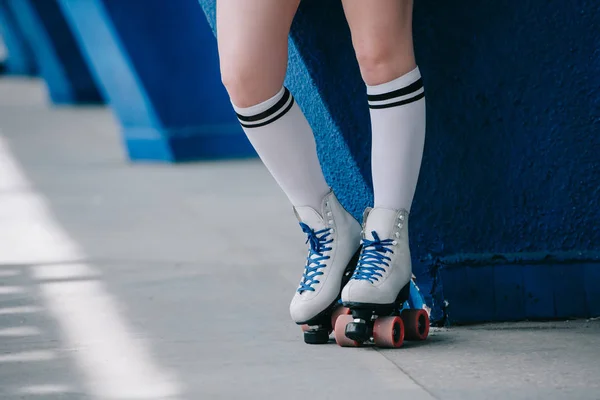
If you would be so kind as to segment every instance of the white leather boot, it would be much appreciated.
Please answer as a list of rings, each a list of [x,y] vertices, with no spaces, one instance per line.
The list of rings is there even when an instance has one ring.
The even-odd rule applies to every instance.
[[[290,305],[290,313],[293,320],[298,324],[304,324],[312,326],[324,326],[328,324],[333,310],[340,297],[343,285],[353,272],[356,265],[361,237],[361,227],[358,221],[342,207],[332,190],[324,197],[320,210],[316,210],[311,207],[295,207],[295,212],[303,230],[307,235],[307,242],[309,246],[307,261],[300,283]],[[327,332],[324,339],[327,340],[329,333]]]
[[[408,224],[408,212],[404,210],[396,210],[381,208],[374,208],[365,210],[362,248],[358,264],[350,280],[343,290],[342,295],[342,301],[344,305],[353,309],[373,309],[374,313],[379,310],[392,309],[400,302],[406,301],[402,298],[401,291],[406,297],[412,275],[412,269],[409,245]]]

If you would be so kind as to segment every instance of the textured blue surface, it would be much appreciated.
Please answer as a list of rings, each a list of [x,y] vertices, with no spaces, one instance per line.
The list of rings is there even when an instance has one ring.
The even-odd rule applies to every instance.
[[[554,315],[556,311],[554,303],[554,294],[552,270],[552,265],[545,265],[525,265],[522,270],[525,290],[525,313],[528,318],[533,319],[543,319]],[[468,314],[462,319],[460,314],[453,317],[459,320],[468,319]]]
[[[98,82],[123,126],[123,139],[132,160],[177,161],[201,159],[256,156],[240,127],[220,81],[216,41],[197,2],[193,0],[155,0],[135,1],[109,0],[59,0],[63,10],[72,27]]]
[[[70,29],[61,13],[56,0],[7,0],[6,4],[11,10],[31,47],[41,74],[47,85],[50,97],[54,103],[61,104],[86,103],[101,103],[102,99],[92,78]]]
[[[552,279],[554,286],[554,294],[555,316],[561,318],[565,318],[573,316],[589,316],[584,283],[584,265],[578,264],[566,267],[563,265],[552,265],[553,273]]]
[[[494,293],[495,311],[495,318],[499,320],[520,320],[526,318],[525,307],[525,298],[524,283],[522,269],[523,267],[519,265],[502,265],[497,268],[493,268],[494,273],[493,277],[494,283],[486,286],[491,289],[495,289]],[[460,285],[460,281],[456,284]]]
[[[584,280],[586,300],[588,307],[588,311],[591,316],[600,316],[600,269],[597,264],[583,264],[584,274]]]
[[[465,254],[438,258],[437,263],[441,266],[440,270],[444,286],[444,293],[449,302],[448,312],[451,323],[465,323],[492,320],[549,319],[599,316],[600,312],[600,253],[595,251],[585,252],[546,252],[490,254]],[[484,315],[477,311],[481,302],[486,302],[493,298],[494,304],[489,306],[488,312]],[[491,275],[487,271],[494,271]]]
[[[450,299],[448,310],[450,323],[467,323],[480,321],[566,318],[600,316],[599,262],[600,254],[593,254],[592,258],[586,259],[568,254],[554,254],[544,259],[536,253],[519,258],[500,258],[490,263],[475,262],[466,266],[462,264],[449,264],[441,270],[446,298]]]
[[[37,71],[37,67],[35,63],[34,56],[30,45],[25,37],[23,30],[19,25],[8,4],[7,0],[0,0],[0,34],[7,51],[7,57],[5,61],[5,72],[9,74],[22,75],[34,75]]]
[[[547,318],[576,312],[580,316],[599,313],[597,284],[582,284],[579,274],[556,273],[556,269],[584,268],[585,254],[599,250],[600,244],[600,55],[600,3],[585,0],[539,2],[531,0],[500,2],[417,0],[414,21],[417,59],[427,89],[428,129],[423,165],[411,218],[411,243],[419,286],[425,292],[430,291],[429,302],[435,299],[433,320],[442,317],[442,300],[447,297],[455,320],[468,321],[530,317]],[[358,217],[371,200],[369,120],[365,94],[339,2],[303,0],[291,34],[291,60],[287,82],[314,129],[325,174],[344,204]],[[532,267],[510,256],[505,264],[489,263],[496,255],[537,251],[541,256]],[[559,252],[567,257],[557,268],[544,260],[543,254]],[[214,0],[199,0],[209,18],[214,24]],[[587,275],[598,277],[598,260],[586,264]],[[574,302],[555,307],[555,290]],[[522,282],[524,286],[523,298],[510,296]],[[582,261],[567,258],[574,253],[583,254]],[[501,306],[516,307],[514,314],[508,309],[496,312]],[[440,260],[453,258],[452,268]],[[587,307],[582,309],[581,295],[587,299]],[[567,279],[569,283],[556,286],[558,281]]]

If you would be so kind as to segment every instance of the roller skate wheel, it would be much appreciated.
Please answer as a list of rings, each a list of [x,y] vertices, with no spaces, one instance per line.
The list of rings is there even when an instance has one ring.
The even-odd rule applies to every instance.
[[[424,341],[428,336],[430,325],[429,317],[427,311],[423,309],[407,309],[402,311],[401,316],[404,323],[405,335],[405,340]]]
[[[304,342],[307,344],[325,344],[329,342],[329,330],[321,328],[315,329],[309,329],[304,332]]]
[[[375,320],[373,328],[373,339],[376,346],[384,348],[398,348],[402,346],[404,338],[404,325],[402,319],[398,316],[391,316],[389,317],[381,317]]]
[[[341,306],[337,308],[336,308],[332,314],[331,319],[331,325],[334,329],[335,331],[336,322],[339,317],[343,315],[350,315],[351,313],[350,309],[346,307]]]
[[[346,326],[354,321],[352,315],[341,315],[336,319],[336,324],[334,328],[334,336],[337,344],[342,347],[359,347],[360,345],[358,342],[347,337],[345,334]]]
[[[310,330],[310,329],[309,325],[305,324],[301,325],[301,328],[302,332],[306,332],[306,331]]]

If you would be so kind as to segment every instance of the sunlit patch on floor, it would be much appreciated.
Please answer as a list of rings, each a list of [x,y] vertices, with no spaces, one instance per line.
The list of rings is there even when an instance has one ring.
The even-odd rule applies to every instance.
[[[51,351],[47,351],[29,351],[14,353],[4,354],[0,354],[0,363],[19,363],[28,362],[47,361],[52,360],[56,358],[56,353]]]
[[[0,286],[0,295],[18,294],[26,292],[24,291],[26,290],[22,287],[16,286]]]
[[[43,310],[39,307],[35,306],[21,306],[19,307],[14,307],[0,308],[0,315],[5,315],[26,314],[37,313]]]
[[[69,386],[65,385],[55,384],[46,384],[44,385],[33,385],[24,387],[17,390],[17,394],[24,395],[40,395],[61,394],[65,394],[73,391]]]
[[[90,395],[103,399],[152,399],[175,398],[182,392],[178,380],[158,365],[151,355],[151,349],[129,325],[120,309],[120,304],[108,291],[100,278],[101,272],[88,263],[79,261],[86,259],[86,254],[54,218],[44,197],[34,191],[0,134],[0,189],[9,193],[0,197],[0,220],[6,223],[0,224],[0,241],[4,246],[0,261],[0,265],[27,265],[27,271],[38,284],[43,302],[43,307],[57,322],[65,347],[78,350],[69,353],[81,371],[86,389]],[[55,357],[55,353],[39,351],[0,355],[0,362],[18,362],[47,360]],[[22,286],[0,286],[0,294],[12,294],[26,292]]]
[[[18,270],[13,270],[7,269],[9,270],[4,270],[0,269],[0,278],[4,278],[17,276],[21,274],[22,273]]]
[[[0,329],[0,337],[20,337],[35,336],[40,334],[40,330],[38,328],[30,326],[22,326],[18,327],[15,327]]]
[[[34,279],[41,280],[50,280],[73,279],[95,278],[99,276],[99,273],[86,264],[73,263],[75,264],[63,264],[37,265],[32,267],[32,275]]]

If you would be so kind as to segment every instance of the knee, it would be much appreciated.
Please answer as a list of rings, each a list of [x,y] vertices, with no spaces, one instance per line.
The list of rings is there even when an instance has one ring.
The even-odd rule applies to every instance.
[[[270,98],[280,90],[283,84],[284,77],[279,78],[268,74],[260,66],[249,64],[238,63],[234,64],[221,64],[221,80],[227,91],[233,104],[239,107],[250,107],[260,103]]]
[[[261,100],[253,87],[256,81],[255,73],[253,73],[252,69],[237,65],[235,66],[227,66],[221,68],[221,79],[231,99],[232,103],[239,107],[249,107],[260,102]]]
[[[400,42],[389,42],[365,43],[355,47],[356,54],[362,77],[367,85],[376,85],[388,82],[401,76],[409,72],[416,67],[412,45],[412,40]]]

